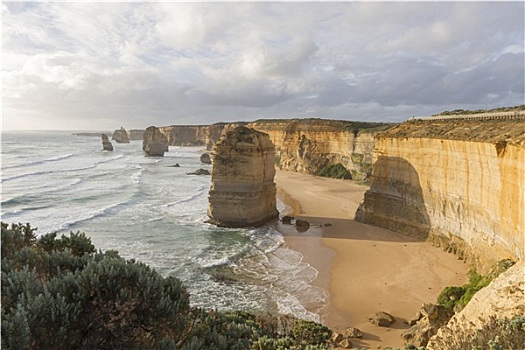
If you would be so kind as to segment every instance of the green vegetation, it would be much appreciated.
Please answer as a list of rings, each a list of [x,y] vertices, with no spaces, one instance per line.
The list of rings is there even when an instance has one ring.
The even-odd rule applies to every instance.
[[[469,282],[462,286],[453,286],[444,288],[437,298],[437,304],[449,308],[453,308],[456,312],[464,308],[472,298],[476,292],[485,287],[495,278],[504,271],[511,267],[514,263],[509,260],[502,260],[492,268],[490,272],[485,276],[481,275],[474,271],[469,271]]]
[[[486,320],[480,320],[484,324],[482,328],[474,330],[468,329],[451,332],[451,329],[443,328],[444,332],[442,336],[447,341],[447,348],[451,349],[474,350],[513,350],[524,349],[525,339],[525,316],[516,316],[509,318],[498,319],[493,316]]]
[[[221,312],[190,307],[189,294],[178,279],[171,277],[164,278],[145,264],[120,257],[116,251],[97,252],[90,239],[83,233],[71,233],[57,238],[56,233],[45,235],[37,239],[34,228],[29,225],[1,223],[1,230],[1,283],[1,340],[3,349],[160,349],[165,350],[224,349],[269,349],[327,349],[331,333],[329,329],[317,323],[295,319],[289,316],[255,315],[244,312]]]
[[[504,107],[496,108],[488,110],[468,110],[458,109],[451,111],[445,111],[438,114],[432,115],[435,116],[439,116],[458,115],[471,114],[490,113],[505,112],[518,111],[525,110],[525,105],[521,105],[517,106],[509,107]]]
[[[328,165],[319,170],[316,174],[318,176],[335,178],[344,179],[351,179],[352,177],[350,173],[342,164],[339,163],[334,165],[332,164]]]

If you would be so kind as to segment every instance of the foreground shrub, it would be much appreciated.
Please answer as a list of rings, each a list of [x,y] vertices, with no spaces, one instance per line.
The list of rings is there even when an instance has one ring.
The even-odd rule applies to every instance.
[[[37,238],[31,225],[14,224],[9,227],[2,222],[1,340],[3,349],[141,349],[186,350],[209,349],[219,350],[280,349],[312,350],[325,349],[331,332],[325,327],[313,322],[300,321],[288,316],[256,315],[245,312],[221,312],[190,307],[188,293],[180,281],[172,277],[164,278],[145,264],[120,257],[116,251],[97,252],[88,237],[81,233],[74,233],[58,238],[55,233]]]
[[[461,334],[445,334],[448,348],[467,350],[519,350],[524,349],[525,339],[525,316],[515,316],[511,318],[497,319],[493,316],[486,322],[482,328],[472,331],[466,330],[461,332]]]

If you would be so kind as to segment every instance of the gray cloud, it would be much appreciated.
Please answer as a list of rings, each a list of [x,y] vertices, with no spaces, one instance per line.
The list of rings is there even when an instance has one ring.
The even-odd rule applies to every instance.
[[[367,3],[363,2],[331,3],[3,3],[3,73],[3,128],[24,128],[109,129],[123,126],[132,128],[181,123],[209,123],[225,120],[252,120],[257,118],[320,117],[360,120],[403,120],[413,115],[426,115],[453,108],[487,108],[524,103],[524,4],[520,2]]]

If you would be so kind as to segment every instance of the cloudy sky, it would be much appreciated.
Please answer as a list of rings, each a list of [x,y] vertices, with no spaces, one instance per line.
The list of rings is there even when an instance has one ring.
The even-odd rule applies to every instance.
[[[197,124],[265,118],[315,117],[367,121],[402,121],[412,116],[429,115],[446,110],[491,108],[524,104],[524,2],[322,2],[156,3],[140,2],[116,3],[94,2],[43,3],[2,2],[2,126],[4,130],[27,129],[112,130],[116,128],[144,128],[150,125]]]

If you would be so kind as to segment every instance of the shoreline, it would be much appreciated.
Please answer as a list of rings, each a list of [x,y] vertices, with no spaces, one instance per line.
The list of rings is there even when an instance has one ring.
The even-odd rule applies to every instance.
[[[303,260],[318,271],[318,276],[311,284],[327,290],[329,296],[326,304],[312,311],[320,314],[322,323],[335,331],[342,332],[349,327],[359,328],[363,333],[363,339],[351,339],[354,347],[376,348],[380,346],[405,347],[400,334],[408,328],[403,322],[413,318],[423,303],[434,302],[442,289],[447,286],[464,284],[467,279],[467,266],[455,256],[414,238],[381,228],[354,221],[354,213],[368,187],[351,181],[281,171],[277,171],[275,179],[279,198],[294,211],[290,216],[309,221],[312,226],[305,232],[298,232],[295,226],[278,224],[276,229],[284,235],[285,245],[303,255]],[[389,328],[375,326],[368,322],[368,317],[379,311],[389,312],[397,321]]]

